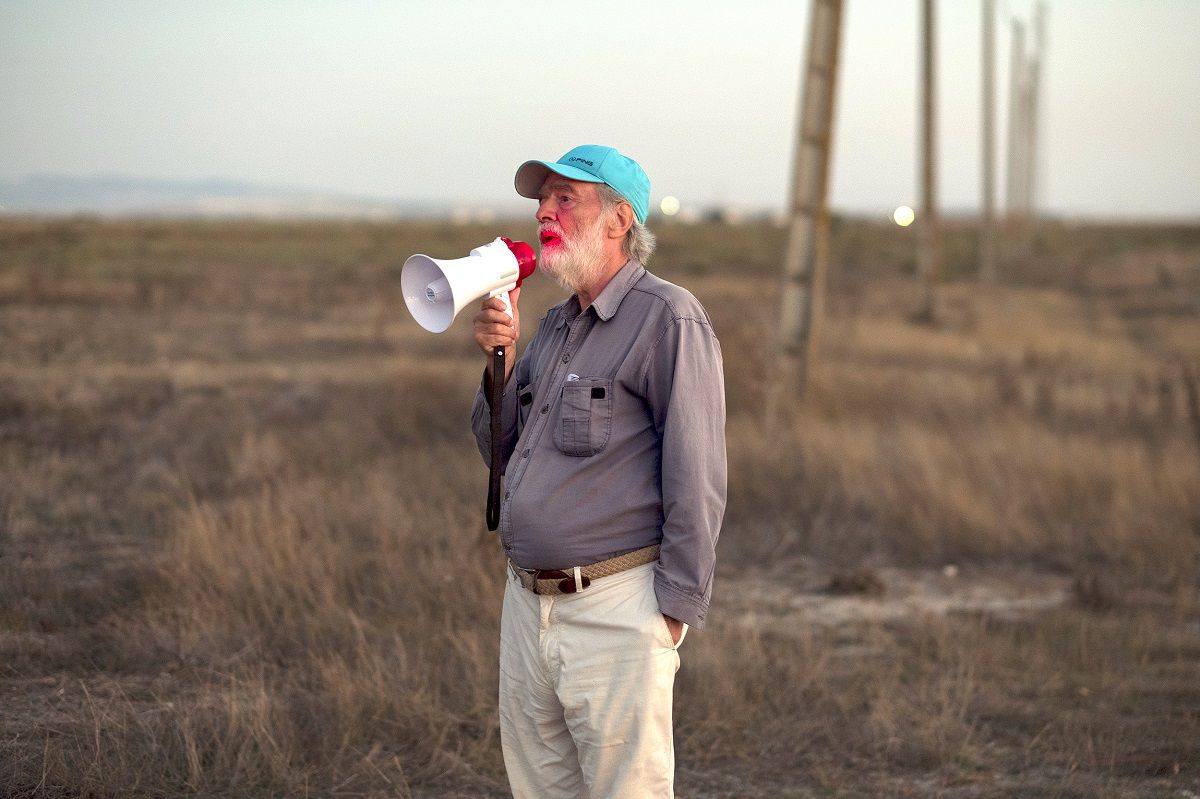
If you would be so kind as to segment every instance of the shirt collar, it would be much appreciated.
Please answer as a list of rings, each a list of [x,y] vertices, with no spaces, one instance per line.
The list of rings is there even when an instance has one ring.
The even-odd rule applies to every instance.
[[[592,304],[599,319],[603,321],[608,321],[615,315],[621,303],[633,286],[645,273],[645,269],[638,261],[630,259],[609,282]]]
[[[624,298],[646,271],[644,266],[636,260],[629,260],[613,277],[590,306],[601,321],[608,321],[614,316]],[[559,328],[575,319],[580,313],[578,294],[571,296],[565,303],[554,328]]]

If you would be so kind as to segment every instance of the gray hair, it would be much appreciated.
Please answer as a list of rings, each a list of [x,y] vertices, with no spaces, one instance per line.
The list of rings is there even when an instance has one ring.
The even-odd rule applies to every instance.
[[[636,215],[622,245],[622,251],[625,256],[646,265],[656,246],[656,237],[647,227],[637,220]],[[597,185],[598,193],[603,205],[604,211],[609,212],[622,203],[628,204],[628,200],[610,186],[601,183]]]

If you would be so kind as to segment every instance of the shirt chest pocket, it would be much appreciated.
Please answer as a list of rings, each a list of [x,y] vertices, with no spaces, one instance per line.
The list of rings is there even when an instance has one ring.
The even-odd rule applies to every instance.
[[[554,430],[554,442],[557,448],[566,455],[584,457],[595,455],[604,449],[609,440],[612,423],[612,379],[598,378],[583,378],[566,383],[561,390],[560,415]]]

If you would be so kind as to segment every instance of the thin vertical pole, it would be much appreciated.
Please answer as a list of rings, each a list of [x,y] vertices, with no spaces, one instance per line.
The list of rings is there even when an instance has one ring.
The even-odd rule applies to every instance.
[[[1023,100],[1026,71],[1025,34],[1024,24],[1017,20],[1013,20],[1010,62],[1010,84],[1006,189],[1006,211],[1011,223],[1019,223],[1024,213],[1023,200],[1026,195],[1023,186],[1026,173],[1025,165],[1025,152],[1027,123],[1025,119],[1026,106]]]
[[[996,279],[995,179],[995,0],[982,0],[982,65],[981,93],[982,123],[982,151],[981,210],[980,214],[979,275],[984,281],[992,281]]]
[[[808,49],[802,74],[790,202],[790,224],[781,296],[780,321],[774,363],[774,375],[767,388],[767,425],[774,425],[782,411],[784,396],[802,396],[815,355],[821,314],[828,245],[828,214],[827,203],[843,0],[813,0],[809,25]]]
[[[1040,161],[1039,156],[1041,75],[1045,49],[1045,27],[1046,3],[1038,1],[1034,7],[1033,30],[1034,45],[1032,54],[1028,58],[1026,90],[1026,138],[1024,196],[1025,215],[1031,220],[1036,216]]]
[[[936,161],[937,141],[936,118],[936,69],[935,48],[936,28],[934,0],[921,0],[921,26],[922,32],[921,57],[921,214],[918,218],[918,271],[923,283],[924,293],[921,317],[928,322],[935,322],[938,317],[936,289],[940,276],[940,251],[937,194],[937,168]]]

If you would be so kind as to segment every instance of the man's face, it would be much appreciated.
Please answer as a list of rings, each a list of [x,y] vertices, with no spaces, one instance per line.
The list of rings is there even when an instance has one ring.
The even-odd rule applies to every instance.
[[[569,180],[551,172],[542,186],[537,214],[541,252],[540,264],[543,270],[566,288],[577,291],[591,287],[603,272],[607,262],[604,249],[603,208],[595,184]]]
[[[539,205],[536,217],[541,226],[540,241],[544,251],[552,251],[561,246],[581,228],[587,228],[589,223],[599,217],[603,206],[594,183],[571,180],[551,172],[543,183],[539,195]]]

